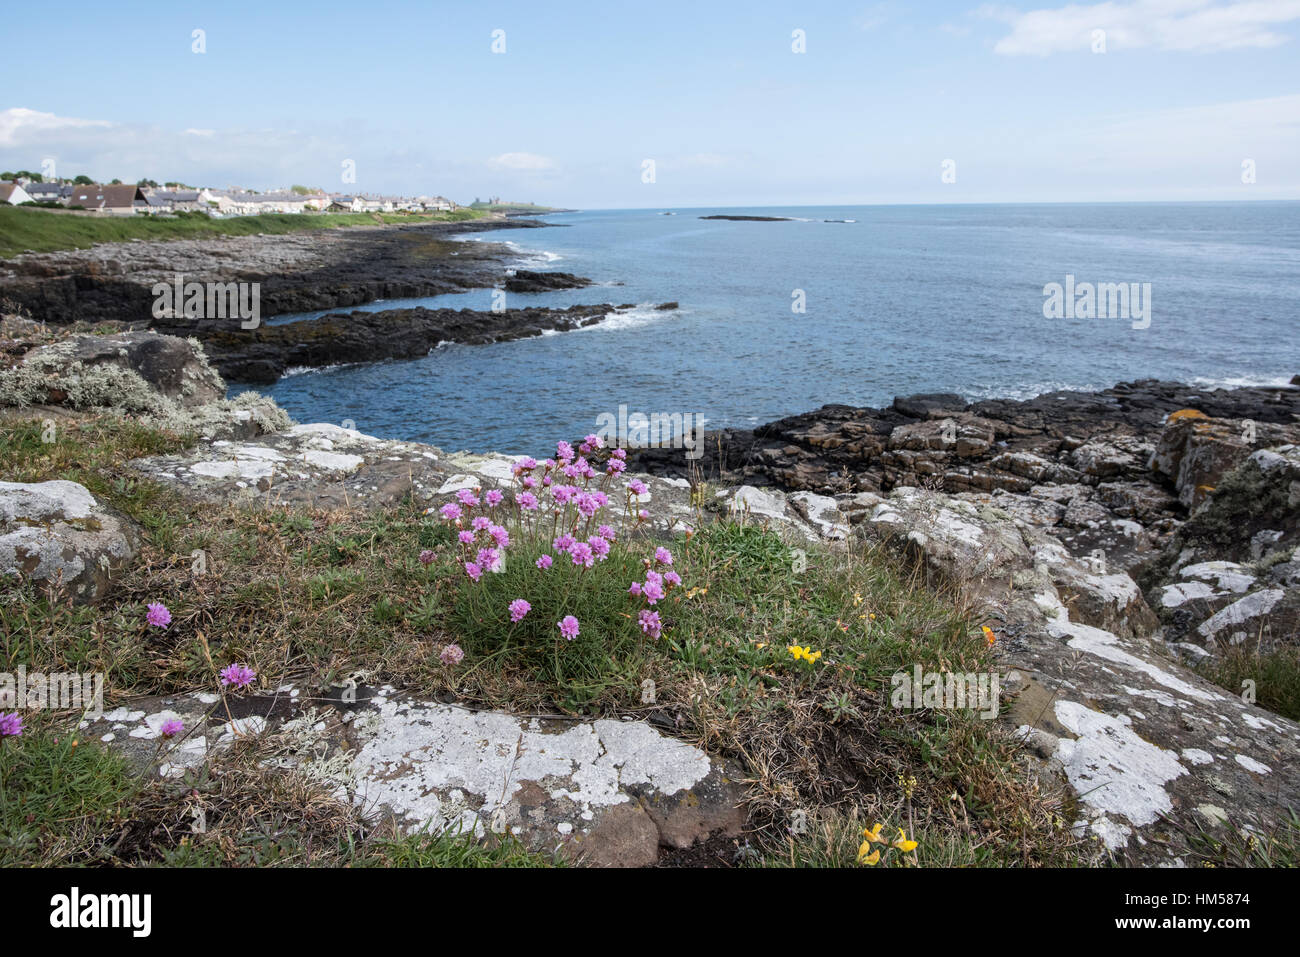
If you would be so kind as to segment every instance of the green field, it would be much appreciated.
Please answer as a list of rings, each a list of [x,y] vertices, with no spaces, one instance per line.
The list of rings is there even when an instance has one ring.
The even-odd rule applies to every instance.
[[[481,210],[459,210],[452,212],[413,214],[389,213],[293,214],[273,214],[214,220],[202,213],[180,214],[174,217],[160,218],[145,216],[123,217],[78,215],[38,208],[0,206],[0,259],[24,253],[86,248],[98,243],[127,241],[134,239],[159,240],[266,234],[275,235],[313,229],[401,223],[455,222],[481,218],[487,214]]]

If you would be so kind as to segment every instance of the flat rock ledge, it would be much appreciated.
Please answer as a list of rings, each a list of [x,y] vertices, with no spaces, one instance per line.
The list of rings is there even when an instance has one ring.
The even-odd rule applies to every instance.
[[[275,695],[231,700],[229,715],[215,693],[137,699],[82,725],[83,732],[120,751],[139,770],[174,778],[240,741],[255,743],[270,774],[292,770],[322,783],[365,815],[389,818],[406,834],[455,832],[487,841],[508,833],[534,851],[554,853],[587,866],[648,866],[656,863],[662,850],[685,849],[714,835],[739,836],[744,826],[743,785],[735,770],[685,742],[666,736],[642,720],[566,720],[483,711],[410,697],[388,687],[359,690],[355,705],[319,698],[308,703],[297,687],[283,684]],[[163,740],[162,726],[173,719],[185,723],[185,735]]]

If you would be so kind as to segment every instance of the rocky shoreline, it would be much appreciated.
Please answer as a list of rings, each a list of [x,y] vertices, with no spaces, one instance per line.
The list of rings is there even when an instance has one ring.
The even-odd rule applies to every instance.
[[[102,244],[89,249],[22,255],[0,262],[0,299],[34,320],[54,324],[107,322],[165,324],[152,315],[154,283],[172,283],[178,273],[188,282],[259,282],[262,317],[355,306],[379,299],[424,297],[495,286],[507,278],[507,263],[520,255],[501,243],[456,242],[447,237],[466,233],[551,227],[535,220],[500,220],[328,229],[284,235]]]
[[[548,227],[549,223],[504,218],[483,221],[319,230],[300,234],[99,245],[91,249],[20,256],[0,263],[0,304],[39,323],[92,325],[117,332],[150,329],[202,341],[214,366],[227,380],[260,385],[274,383],[287,369],[420,356],[442,343],[484,344],[582,328],[630,306],[597,305],[555,309],[515,307],[487,311],[406,309],[342,313],[299,322],[245,329],[242,318],[190,317],[171,307],[156,316],[153,288],[158,282],[171,286],[180,275],[186,283],[258,283],[260,318],[360,305],[377,300],[426,297],[493,287],[510,294],[527,294],[590,286],[591,280],[572,273],[511,268],[519,252],[499,243],[459,242],[446,238],[449,234]]]

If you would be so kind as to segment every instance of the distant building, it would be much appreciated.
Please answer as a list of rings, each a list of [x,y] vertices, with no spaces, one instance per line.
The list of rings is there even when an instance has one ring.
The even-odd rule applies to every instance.
[[[327,198],[322,194],[301,194],[288,191],[257,193],[240,191],[203,189],[199,193],[199,203],[214,208],[223,216],[259,215],[269,213],[301,213],[310,209],[319,210],[327,204]]]
[[[26,202],[33,202],[32,198],[22,186],[14,182],[4,181],[0,183],[0,203],[12,205],[19,205]]]
[[[53,202],[67,204],[68,198],[75,188],[71,185],[56,183],[32,183],[23,187],[35,202]]]
[[[75,186],[67,201],[70,206],[79,206],[89,210],[110,215],[134,215],[137,200],[143,205],[146,200],[142,191],[138,186],[124,184],[104,185],[93,184]]]
[[[191,190],[144,189],[145,207],[143,211],[152,214],[163,214],[179,212],[205,211],[205,206],[200,200],[200,190]]]

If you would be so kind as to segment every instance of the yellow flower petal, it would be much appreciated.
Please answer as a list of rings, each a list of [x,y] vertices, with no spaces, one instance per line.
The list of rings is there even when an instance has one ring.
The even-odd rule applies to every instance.
[[[862,834],[865,839],[867,844],[875,842],[880,843],[884,843],[880,835],[883,828],[883,824],[877,823],[872,828],[863,830]]]
[[[891,844],[896,848],[905,853],[912,851],[918,846],[918,842],[908,840],[903,829],[899,827],[898,832],[900,837]]]
[[[874,866],[880,859],[880,849],[867,853],[871,843],[867,841],[860,846],[858,854],[858,863],[870,865]]]

